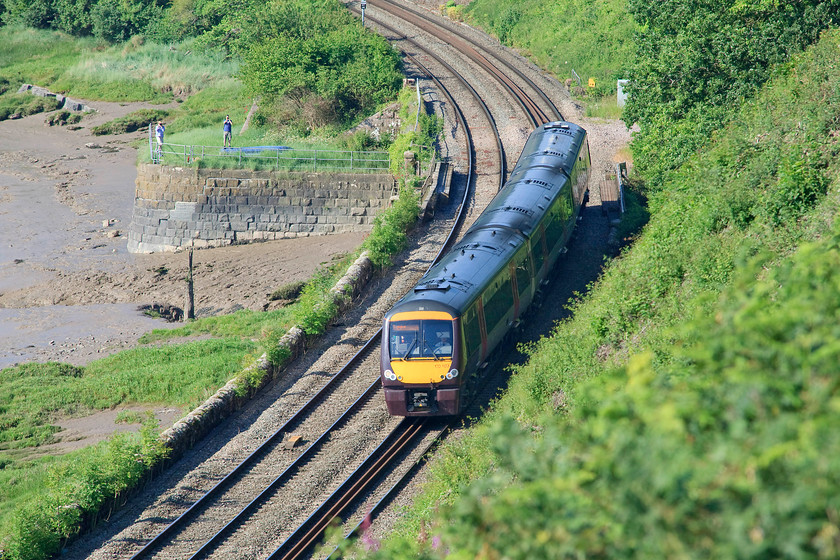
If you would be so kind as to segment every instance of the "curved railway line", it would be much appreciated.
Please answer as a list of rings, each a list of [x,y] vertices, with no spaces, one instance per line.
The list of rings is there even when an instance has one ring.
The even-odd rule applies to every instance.
[[[152,523],[142,534],[120,538],[122,553],[118,556],[137,558],[304,558],[322,538],[324,529],[337,517],[346,520],[352,511],[358,523],[365,515],[375,517],[412,472],[430,447],[450,429],[446,420],[415,421],[389,417],[383,410],[378,372],[379,330],[362,347],[320,390],[243,458],[237,461],[197,498],[185,498],[190,503],[171,521]],[[450,229],[430,267],[456,238],[466,216],[472,194],[475,153],[470,130],[477,125],[463,114],[463,93],[452,95],[436,72],[426,68],[420,58],[430,59],[447,73],[447,80],[455,80],[461,92],[468,92],[474,105],[482,108],[483,117],[494,131],[498,180],[496,190],[504,183],[507,168],[502,143],[491,112],[474,86],[443,58],[368,12],[365,21],[390,34],[397,43],[409,46],[417,53],[403,52],[408,62],[431,80],[457,118],[458,126],[467,136],[465,172],[460,190],[461,201]],[[531,126],[562,117],[551,101],[532,81],[501,59],[497,66],[470,44],[466,36],[448,29],[441,29],[420,13],[387,0],[368,2],[462,52],[492,79],[497,80],[517,104]],[[311,496],[311,502],[322,504],[314,509],[299,500],[303,490],[315,479],[327,492]],[[254,544],[252,534],[273,534],[275,544],[267,548],[265,542]],[[522,87],[497,67],[503,66],[525,83]],[[357,441],[357,446],[336,446],[336,442]],[[491,389],[479,400],[485,402],[495,394]],[[101,557],[114,557],[104,551]]]
[[[425,31],[431,36],[438,38],[464,54],[496,79],[522,107],[532,127],[554,120],[563,120],[563,116],[547,95],[522,72],[502,58],[496,59],[507,71],[513,74],[531,90],[544,105],[538,103],[515,81],[499,68],[499,64],[493,63],[475,47],[468,37],[454,28],[433,23],[426,15],[419,11],[390,0],[371,0],[367,3],[373,7],[378,7],[403,20]],[[548,107],[544,111],[543,106]]]

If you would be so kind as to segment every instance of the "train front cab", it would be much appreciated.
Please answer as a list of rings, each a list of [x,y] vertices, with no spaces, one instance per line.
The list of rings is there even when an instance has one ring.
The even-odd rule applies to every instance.
[[[383,334],[381,365],[383,388],[389,414],[399,416],[430,416],[459,414],[461,405],[461,371],[458,366],[461,362],[460,327],[458,319],[444,311],[408,311],[396,313],[387,320]]]

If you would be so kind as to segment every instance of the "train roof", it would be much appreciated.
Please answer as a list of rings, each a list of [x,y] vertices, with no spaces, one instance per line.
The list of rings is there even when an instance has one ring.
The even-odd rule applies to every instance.
[[[464,235],[463,239],[424,275],[412,291],[404,297],[386,314],[386,318],[403,311],[425,310],[446,312],[458,317],[475,300],[485,285],[492,280],[539,224],[546,210],[569,183],[569,176],[586,138],[585,130],[573,123],[555,122],[543,125],[531,134],[509,180]]]
[[[574,123],[559,121],[544,124],[531,134],[514,169],[507,183],[518,180],[518,172],[538,168],[546,168],[556,173],[561,169],[568,175],[571,171],[580,152],[586,140],[586,131]]]
[[[529,237],[545,212],[566,185],[586,137],[585,131],[574,123],[552,122],[541,126],[530,136],[516,165],[504,187],[494,198],[469,230],[490,227],[509,227]]]

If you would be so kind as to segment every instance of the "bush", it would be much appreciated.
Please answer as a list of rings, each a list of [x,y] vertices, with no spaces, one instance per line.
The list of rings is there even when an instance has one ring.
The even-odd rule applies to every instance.
[[[273,301],[280,300],[296,300],[306,284],[304,281],[298,281],[281,286],[272,292],[269,296],[269,300]]]
[[[0,120],[5,120],[11,118],[19,118],[43,112],[53,111],[58,108],[59,102],[55,97],[44,97],[36,96],[26,93],[19,94],[15,93],[5,95],[0,98]]]
[[[415,193],[414,188],[401,188],[398,200],[389,208],[379,213],[374,220],[374,227],[371,233],[364,241],[363,248],[368,250],[371,261],[376,265],[383,268],[392,264],[391,258],[407,246],[407,237],[406,233],[416,222],[419,212],[419,195]]]
[[[4,544],[9,557],[15,560],[45,559],[58,552],[62,541],[78,533],[86,517],[94,520],[102,505],[109,501],[116,501],[126,489],[133,487],[167,456],[168,451],[158,438],[156,421],[152,419],[144,424],[140,434],[117,434],[110,440],[96,446],[92,453],[78,454],[77,461],[64,461],[52,471],[45,496],[37,502],[29,503],[18,510],[11,521],[11,531]]]
[[[637,122],[641,129],[633,141],[635,163],[638,172],[647,178],[651,188],[658,188],[666,179],[667,173],[684,162],[710,137],[709,131],[719,130],[731,116],[730,108],[753,96],[772,75],[774,67],[817,40],[821,31],[840,22],[840,0],[829,1],[808,0],[791,4],[785,3],[745,2],[733,7],[725,3],[699,3],[692,0],[665,2],[630,1],[630,9],[640,25],[624,117],[628,123]]]
[[[163,17],[163,9],[154,2],[144,2],[140,0],[98,0],[91,11],[92,32],[95,37],[113,43],[124,41],[135,35],[143,33],[151,23]]]
[[[337,306],[333,296],[329,291],[333,284],[334,279],[329,270],[324,269],[318,272],[312,280],[302,290],[294,315],[296,324],[308,335],[315,335],[322,334],[331,320],[335,317]]]
[[[166,118],[170,113],[165,110],[141,109],[125,116],[91,128],[91,134],[98,135],[119,134],[148,129],[150,124]]]
[[[244,59],[240,77],[254,94],[270,99],[284,99],[296,105],[299,115],[310,129],[330,123],[348,122],[393,98],[402,81],[399,55],[381,36],[366,32],[339,1],[314,3],[306,0],[296,0],[289,2],[265,5],[254,13],[245,14],[240,36],[234,46]]]
[[[49,115],[44,122],[50,126],[74,124],[80,122],[82,118],[82,114],[65,110],[61,110]]]
[[[840,433],[837,429],[840,382],[835,369],[840,356],[840,226],[838,222],[838,110],[840,106],[840,32],[834,31],[790,64],[757,99],[743,105],[710,144],[669,176],[661,191],[650,195],[652,217],[633,246],[611,263],[587,295],[573,305],[574,316],[558,325],[552,335],[526,347],[530,362],[514,368],[505,393],[484,416],[478,430],[449,445],[431,470],[428,494],[421,496],[400,541],[385,544],[375,558],[697,558],[837,558],[840,528],[833,504],[840,502]]]

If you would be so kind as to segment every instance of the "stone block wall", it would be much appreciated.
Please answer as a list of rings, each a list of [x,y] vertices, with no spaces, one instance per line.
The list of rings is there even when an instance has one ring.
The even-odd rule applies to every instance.
[[[252,241],[338,233],[371,231],[376,212],[390,205],[391,198],[395,193],[395,183],[391,174],[306,173],[206,169],[139,164],[134,207],[128,234],[128,251],[133,252],[173,251],[183,247],[212,247]]]

